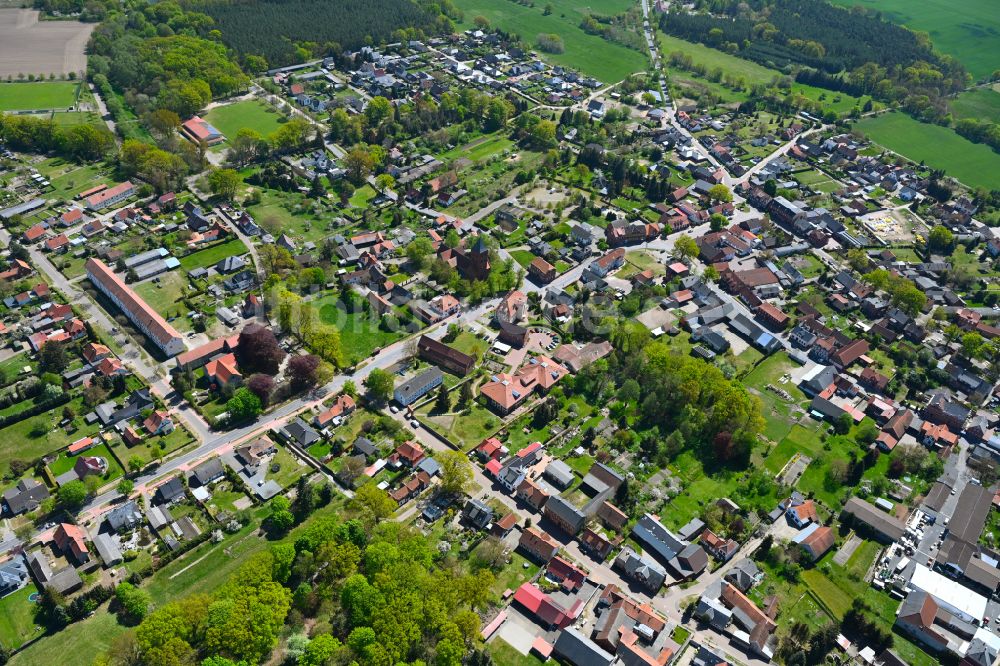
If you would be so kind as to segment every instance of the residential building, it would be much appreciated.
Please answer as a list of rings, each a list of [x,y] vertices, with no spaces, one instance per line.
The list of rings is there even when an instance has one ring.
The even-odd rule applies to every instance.
[[[475,367],[476,359],[472,356],[464,353],[444,343],[434,339],[426,335],[422,335],[418,341],[417,348],[420,357],[459,376],[464,377]]]
[[[489,406],[501,414],[508,414],[519,406],[534,392],[545,393],[568,374],[568,370],[550,358],[542,356],[531,358],[512,375],[505,373],[498,373],[480,387],[480,394],[485,397]]]
[[[135,194],[135,188],[131,182],[127,181],[111,188],[105,189],[86,198],[86,207],[92,211],[99,211],[105,208],[113,206],[121,202],[126,200]]]
[[[86,264],[87,274],[92,283],[119,308],[133,324],[150,339],[165,356],[172,357],[186,351],[182,336],[105,264],[101,260],[90,258]]]
[[[443,375],[440,369],[436,367],[432,367],[403,383],[394,389],[394,400],[403,407],[408,407],[443,383]]]
[[[522,530],[518,545],[530,558],[538,562],[547,563],[558,553],[560,547],[559,544],[545,533],[535,527],[529,527]]]
[[[561,529],[572,535],[576,535],[583,527],[587,518],[583,512],[567,500],[560,496],[550,497],[545,504],[544,511],[545,516]]]

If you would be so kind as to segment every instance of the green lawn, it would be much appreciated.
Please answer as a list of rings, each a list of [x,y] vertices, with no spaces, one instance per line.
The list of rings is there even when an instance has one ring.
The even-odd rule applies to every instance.
[[[74,423],[77,427],[69,433],[57,425],[62,419],[63,406],[10,425],[0,430],[0,475],[6,474],[10,460],[15,459],[31,461],[64,447],[82,437],[94,435],[100,430],[96,425],[90,426],[83,424],[82,414],[86,412],[81,399],[77,398],[68,403],[77,416]]]
[[[375,197],[376,193],[370,184],[366,184],[357,189],[349,199],[349,206],[356,208],[366,208],[370,200]]]
[[[527,250],[511,250],[509,253],[514,260],[523,268],[527,268],[536,257],[533,253]]]
[[[384,347],[401,339],[408,334],[404,331],[386,331],[380,325],[380,319],[363,312],[347,313],[343,308],[338,306],[339,298],[335,295],[328,295],[312,302],[321,322],[334,326],[340,331],[343,355],[348,363],[358,362],[371,356],[375,349]]]
[[[112,455],[106,444],[101,444],[90,449],[76,456],[71,456],[61,455],[48,466],[54,476],[58,476],[72,469],[80,455],[87,456],[94,456],[104,458],[108,463],[108,472],[106,476],[106,482],[123,475],[123,470]]]
[[[726,74],[743,78],[748,86],[755,84],[770,84],[775,77],[782,76],[781,72],[763,66],[751,61],[725,53],[702,44],[697,44],[672,36],[658,33],[660,51],[662,60],[669,65],[670,53],[677,51],[681,51],[690,56],[694,64],[702,64],[710,71],[718,67]],[[793,82],[790,90],[812,100],[822,102],[824,110],[830,110],[843,114],[858,104],[858,99],[845,93],[835,92],[813,86]],[[733,92],[716,83],[703,79],[697,79],[699,84],[705,84],[722,97],[727,99],[734,96]],[[690,72],[670,68],[679,73],[681,77],[698,78]]]
[[[976,79],[985,78],[996,69],[1000,60],[997,56],[1000,51],[1000,13],[995,2],[991,0],[964,0],[957,2],[946,0],[926,0],[918,4],[905,0],[835,0],[835,3],[849,6],[858,5],[881,12],[884,18],[915,30],[928,33],[936,50],[953,56],[963,63]]]
[[[235,138],[238,131],[243,128],[253,129],[266,138],[280,126],[283,116],[273,110],[264,103],[254,100],[247,100],[213,108],[205,115],[205,119],[229,139]]]
[[[918,121],[900,112],[893,112],[863,119],[853,126],[867,135],[869,139],[915,162],[923,162],[931,167],[941,169],[970,187],[1000,188],[1000,154],[983,144],[975,144],[960,136],[951,129]]]
[[[76,82],[54,82],[32,82],[4,83],[0,84],[0,111],[53,110],[64,110],[74,105],[76,100],[77,90],[80,84]]]
[[[462,158],[477,162],[513,148],[515,144],[505,134],[496,134],[478,138],[465,145],[454,148],[439,155],[439,159],[446,161]]]
[[[958,118],[970,118],[982,121],[989,121],[995,123],[1000,123],[1000,92],[994,87],[986,87],[967,91],[960,94],[948,104],[953,114]]]
[[[100,184],[114,185],[116,181],[105,173],[102,165],[88,165],[80,166],[63,160],[59,158],[53,158],[37,165],[39,172],[49,178],[53,191],[46,194],[46,198],[54,198],[71,200],[79,193]]]
[[[417,412],[421,420],[429,422],[438,432],[444,435],[456,445],[467,451],[478,445],[482,440],[491,435],[500,427],[501,418],[476,402],[471,408],[470,414],[466,415],[452,414],[429,416],[429,412],[433,409],[433,401]]]
[[[605,15],[622,13],[634,4],[626,0],[592,0],[587,6],[568,0],[552,0],[529,7],[506,0],[456,0],[455,5],[465,13],[462,28],[472,28],[474,16],[484,16],[492,26],[519,35],[533,47],[540,33],[556,33],[562,38],[565,48],[562,54],[539,53],[546,60],[576,69],[605,83],[617,82],[632,73],[644,70],[648,63],[648,56],[644,53],[584,32],[579,26],[582,19],[588,11]],[[553,5],[553,12],[547,16],[543,14],[545,4]]]
[[[57,112],[52,114],[52,119],[57,125],[64,126],[91,125],[98,126],[105,126],[98,113],[94,112],[75,111],[73,112]]]
[[[107,650],[115,638],[126,631],[126,627],[118,624],[116,617],[108,612],[105,607],[96,611],[95,615],[79,622],[72,623],[53,636],[38,641],[12,657],[9,663],[16,666],[36,666],[40,664],[59,664],[63,666],[89,666],[94,663],[95,656]]]
[[[166,318],[174,316],[179,312],[186,312],[187,308],[181,303],[185,288],[188,284],[187,279],[177,270],[159,275],[159,282],[149,280],[139,284],[131,285],[134,291],[156,311]]]
[[[34,372],[37,368],[37,363],[30,359],[26,352],[15,355],[4,361],[0,362],[0,373],[5,383],[14,380],[17,376],[21,374],[25,367],[30,367]]]
[[[498,638],[489,644],[489,652],[493,659],[494,663],[506,666],[540,666],[545,663],[539,658],[533,654],[523,655],[508,643]]]
[[[38,591],[34,584],[30,584],[22,589],[0,599],[0,644],[5,648],[16,648],[35,636],[34,612],[37,605],[27,598]]]
[[[185,256],[180,259],[181,268],[187,271],[197,268],[207,268],[213,266],[221,260],[234,255],[241,255],[246,253],[247,249],[243,242],[237,237],[198,251]]]

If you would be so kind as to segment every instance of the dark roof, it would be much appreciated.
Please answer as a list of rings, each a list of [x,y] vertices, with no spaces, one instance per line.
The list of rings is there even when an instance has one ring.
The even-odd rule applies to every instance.
[[[217,456],[204,462],[192,470],[192,476],[197,480],[200,485],[206,485],[224,473],[221,461]]]
[[[856,497],[851,497],[844,507],[844,511],[854,516],[855,519],[865,524],[893,541],[899,540],[906,531],[905,525],[898,519],[880,510],[870,503]]]
[[[960,496],[949,525],[949,533],[951,537],[965,541],[971,544],[977,543],[985,525],[986,520],[991,508],[993,493],[986,488],[971,483],[966,485]]]
[[[688,545],[667,529],[657,518],[650,514],[646,514],[639,519],[633,528],[632,535],[659,559],[662,563],[667,564],[672,560]]]
[[[554,651],[569,663],[575,666],[608,666],[614,661],[615,657],[607,652],[572,626],[564,630],[560,633],[554,645]]]
[[[173,477],[158,488],[157,495],[162,503],[169,502],[184,494],[184,487],[180,477]]]
[[[300,417],[285,427],[285,431],[289,437],[293,439],[301,446],[309,446],[321,438],[320,434],[317,432]]]
[[[377,446],[370,440],[364,437],[358,437],[355,441],[353,447],[355,451],[366,456],[370,456],[375,455],[378,451]]]
[[[408,402],[412,396],[418,395],[429,385],[440,382],[443,378],[441,370],[436,367],[432,367],[406,382],[395,389],[395,393],[402,397],[404,402]]]

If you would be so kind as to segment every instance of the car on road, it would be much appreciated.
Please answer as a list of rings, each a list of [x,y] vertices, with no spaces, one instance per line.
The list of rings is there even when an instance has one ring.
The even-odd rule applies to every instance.
[[[395,405],[391,405],[390,408],[391,413],[395,414],[399,412],[400,411],[399,407]]]
[[[420,422],[415,419],[411,419],[409,423],[411,427],[415,429],[419,429],[420,427]]]

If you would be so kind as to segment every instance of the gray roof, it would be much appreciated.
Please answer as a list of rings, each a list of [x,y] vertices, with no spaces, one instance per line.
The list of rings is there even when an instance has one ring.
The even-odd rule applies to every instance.
[[[574,666],[608,666],[614,661],[615,657],[606,651],[575,628],[575,626],[561,631],[554,645],[554,652]]]
[[[192,470],[192,475],[198,482],[202,486],[207,485],[225,473],[220,458],[214,457],[202,463]]]
[[[355,441],[353,447],[354,451],[355,451],[366,456],[370,456],[374,455],[378,452],[378,448],[372,441],[365,437],[358,437]]]
[[[556,459],[549,463],[544,470],[544,475],[561,487],[565,487],[571,484],[575,478],[572,470],[564,461]]]
[[[310,426],[300,417],[293,422],[284,427],[284,432],[289,438],[294,439],[300,446],[309,446],[321,438],[321,435]]]
[[[12,514],[16,515],[25,511],[30,511],[37,507],[39,502],[49,497],[49,493],[46,486],[31,478],[26,478],[21,480],[13,487],[3,493],[3,499]]]
[[[437,460],[426,455],[416,466],[417,471],[423,471],[432,477],[439,475],[441,471],[441,467]]]
[[[36,551],[31,553],[27,556],[27,561],[35,575],[36,579],[43,584],[47,582],[51,579],[53,574],[50,566],[47,560],[41,553]]]
[[[18,556],[0,565],[0,591],[12,591],[19,588],[29,578],[28,567],[24,557]]]
[[[114,508],[106,514],[106,520],[110,527],[115,531],[133,527],[142,522],[143,518],[142,512],[134,500],[130,500],[125,503]]]
[[[63,569],[51,577],[45,585],[48,588],[52,588],[61,593],[65,593],[74,589],[82,584],[82,580],[74,567],[70,566]]]
[[[586,515],[561,496],[557,496],[549,498],[545,505],[545,511],[553,513],[562,520],[573,527],[578,531],[586,521]]]
[[[615,563],[629,578],[643,582],[650,590],[660,590],[666,579],[666,570],[656,560],[645,554],[638,554],[626,545],[621,551]]]
[[[865,524],[887,538],[896,541],[902,537],[906,529],[904,524],[898,519],[878,509],[870,503],[856,497],[851,497],[844,507],[844,512],[853,515],[855,519]]]
[[[662,563],[668,563],[680,553],[688,544],[670,531],[655,517],[647,513],[639,519],[633,528],[632,535],[642,544],[655,554]]]
[[[397,401],[402,398],[401,402],[408,404],[415,396],[419,396],[428,386],[443,381],[443,375],[440,369],[434,366],[397,387],[394,392],[397,397]]]
[[[183,483],[180,478],[175,476],[158,487],[157,492],[157,496],[162,503],[170,502],[179,497],[183,496],[185,491]]]
[[[123,558],[122,553],[116,539],[110,535],[103,533],[99,533],[93,539],[93,543],[101,558],[107,566],[112,566],[121,562]]]

